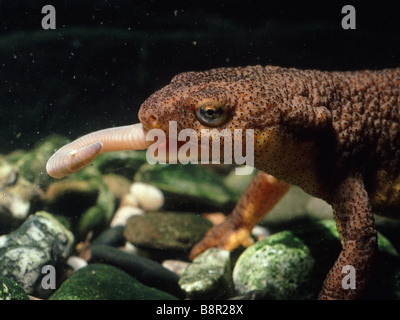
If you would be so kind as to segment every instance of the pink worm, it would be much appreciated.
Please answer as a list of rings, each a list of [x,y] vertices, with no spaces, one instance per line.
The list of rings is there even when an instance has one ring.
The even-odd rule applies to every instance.
[[[55,178],[60,178],[79,170],[91,162],[98,154],[112,151],[133,150],[141,150],[146,149],[154,142],[145,140],[147,132],[143,129],[142,123],[132,125],[105,129],[94,132],[81,137],[57,150],[47,162],[46,169],[49,175]]]

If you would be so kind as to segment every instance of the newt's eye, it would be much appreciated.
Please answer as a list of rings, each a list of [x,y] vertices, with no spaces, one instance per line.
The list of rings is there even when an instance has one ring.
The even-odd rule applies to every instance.
[[[227,118],[226,109],[218,102],[211,101],[213,102],[208,102],[204,103],[198,107],[197,116],[200,122],[205,125],[210,126],[218,126],[223,123],[226,119]]]

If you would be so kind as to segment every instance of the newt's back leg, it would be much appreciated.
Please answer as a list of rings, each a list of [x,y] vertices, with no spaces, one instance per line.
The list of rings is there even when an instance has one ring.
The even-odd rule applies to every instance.
[[[332,202],[337,227],[341,238],[342,246],[342,250],[333,267],[328,274],[325,280],[318,299],[352,299],[357,298],[365,286],[370,275],[375,254],[377,250],[377,233],[375,229],[374,220],[368,195],[365,189],[361,174],[352,174],[344,180],[336,192]]]
[[[194,246],[190,254],[191,259],[211,247],[218,247],[229,251],[234,249],[240,245],[249,246],[252,242],[250,235],[253,228],[279,201],[289,189],[290,185],[282,181],[278,180],[272,176],[261,171],[259,171],[243,193],[236,206],[232,212],[223,223],[213,227],[199,243]]]

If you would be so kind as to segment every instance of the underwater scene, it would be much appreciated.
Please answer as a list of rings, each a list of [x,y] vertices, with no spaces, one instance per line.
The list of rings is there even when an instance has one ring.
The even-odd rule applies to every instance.
[[[248,315],[245,300],[400,300],[400,5],[395,0],[372,3],[357,1],[249,1],[67,0],[27,1],[0,0],[0,300],[163,300],[148,312],[155,315],[225,314]],[[217,307],[210,302],[205,309],[190,310],[190,301],[220,301]]]

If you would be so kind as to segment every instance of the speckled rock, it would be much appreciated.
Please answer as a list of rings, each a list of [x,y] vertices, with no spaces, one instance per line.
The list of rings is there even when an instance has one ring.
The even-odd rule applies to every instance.
[[[22,287],[21,287],[16,283],[12,280],[4,276],[0,276],[0,300],[29,300],[29,298]]]
[[[67,229],[49,213],[43,211],[31,216],[16,230],[9,234],[0,237],[0,274],[6,276],[19,284],[24,289],[26,293],[30,294],[36,291],[42,293],[41,280],[43,276],[42,269],[45,265],[55,266],[59,262],[70,254],[74,238],[71,232]]]
[[[197,215],[190,213],[178,213],[165,212],[161,213],[155,213],[142,216],[134,216],[129,219],[124,234],[127,240],[136,246],[142,249],[152,253],[160,258],[164,257],[169,259],[174,258],[186,258],[193,245],[200,241],[212,225],[210,221]]]
[[[297,295],[299,287],[308,280],[308,276],[313,266],[314,262],[310,252],[306,245],[289,231],[283,231],[258,242],[247,249],[242,253],[237,262],[233,271],[233,279],[235,287],[239,294],[244,294],[250,291],[257,290],[262,290],[268,292],[270,296],[276,299],[287,299],[302,298]]]
[[[201,165],[181,165],[177,164],[167,165],[156,165],[144,164],[134,177],[135,181],[148,183],[153,185],[160,189],[164,194],[165,199],[164,210],[175,210],[178,208],[183,211],[192,211],[200,213],[218,211],[222,211],[230,212],[235,205],[234,194],[226,185],[223,180],[223,176]]]
[[[29,213],[33,213],[42,204],[44,197],[43,191],[23,177],[17,168],[6,161],[0,159],[0,234],[8,233],[9,232],[17,227],[25,220]]]
[[[185,291],[190,298],[195,299],[207,299],[211,297],[214,299],[230,297],[234,290],[231,273],[230,252],[216,248],[210,248],[195,258],[191,264],[186,267],[180,275],[179,284],[181,288]]]
[[[72,274],[49,299],[52,300],[176,300],[176,297],[157,289],[146,286],[124,272],[115,267],[104,264],[91,264],[80,269]]]

